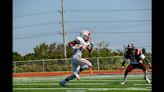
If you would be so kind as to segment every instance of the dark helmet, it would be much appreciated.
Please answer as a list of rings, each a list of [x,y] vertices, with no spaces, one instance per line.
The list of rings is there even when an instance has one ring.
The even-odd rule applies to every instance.
[[[135,49],[135,47],[133,43],[129,43],[127,47],[127,49]]]
[[[129,43],[127,47],[127,53],[131,55],[134,55],[135,53],[135,48],[133,44],[134,43]]]

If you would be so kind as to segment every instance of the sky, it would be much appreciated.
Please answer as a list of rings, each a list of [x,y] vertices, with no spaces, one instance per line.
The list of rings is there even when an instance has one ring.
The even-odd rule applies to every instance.
[[[151,16],[152,10],[152,4],[151,0],[64,0],[64,30],[66,33],[66,43],[75,39],[79,35],[81,30],[86,29],[92,32],[91,33],[92,39],[95,45],[93,46],[97,47],[97,44],[103,41],[109,44],[108,48],[115,50],[123,50],[123,46],[128,44],[129,42],[133,43],[136,47],[141,48],[145,48],[147,52],[152,52],[152,27],[151,23],[152,15]],[[47,44],[56,43],[63,43],[62,30],[61,21],[62,23],[61,10],[61,0],[13,0],[13,52],[17,52],[23,55],[34,52],[33,48],[40,44],[44,42]]]

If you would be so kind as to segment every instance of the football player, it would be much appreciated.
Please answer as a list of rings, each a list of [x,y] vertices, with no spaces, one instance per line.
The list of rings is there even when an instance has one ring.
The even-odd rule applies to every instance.
[[[87,51],[91,52],[93,47],[93,42],[91,40],[91,32],[87,30],[83,30],[80,32],[80,36],[78,37],[76,37],[76,39],[68,43],[69,47],[71,47],[73,51],[73,56],[71,58],[72,67],[72,71],[73,73],[69,76],[65,78],[66,79],[60,81],[59,84],[60,85],[64,87],[65,87],[67,82],[75,78],[77,78],[77,80],[81,80],[80,79],[79,73],[84,70],[88,69],[90,70],[90,74],[92,74],[92,63],[89,61],[83,58],[82,57],[82,51],[85,50],[89,50]]]
[[[128,49],[125,53],[124,55],[125,59],[122,64],[121,70],[122,69],[126,68],[125,67],[124,65],[126,61],[130,61],[130,63],[126,69],[124,75],[124,80],[125,81],[121,82],[121,86],[122,85],[126,84],[127,80],[127,76],[129,72],[130,72],[134,69],[137,68],[142,69],[144,74],[144,78],[146,81],[146,82],[150,84],[151,83],[147,75],[147,71],[145,66],[143,62],[144,59],[147,63],[148,63],[150,68],[152,68],[152,65],[151,64],[145,56],[140,49],[135,48],[133,44],[132,43],[128,44],[127,50]]]

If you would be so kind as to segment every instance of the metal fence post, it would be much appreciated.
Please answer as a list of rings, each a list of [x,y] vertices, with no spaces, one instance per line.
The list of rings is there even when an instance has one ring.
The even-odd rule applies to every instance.
[[[43,70],[44,73],[44,60],[42,60]]]
[[[99,66],[99,58],[97,56],[97,63],[98,71],[100,69]]]
[[[16,66],[16,62],[14,62],[14,66],[15,74],[17,69]]]
[[[46,72],[51,71],[50,67],[52,66],[47,62],[54,62],[54,60],[66,60],[64,59],[43,59],[41,60],[36,60],[20,61],[13,61],[13,73],[26,72],[35,72],[37,70],[39,72]],[[101,66],[104,66],[106,67],[103,67],[103,70],[109,70],[109,69],[113,70],[112,67],[115,69],[118,69],[120,64],[122,60],[122,59],[118,61],[119,60],[114,60],[118,62],[116,62],[116,65],[115,65],[113,60],[115,59],[112,59],[116,57],[94,57],[89,59],[93,59],[96,61],[92,63],[94,64],[92,65],[94,65],[96,70],[101,70],[102,67]],[[59,65],[61,63],[55,63],[54,66],[51,67],[55,68],[56,65],[58,67],[59,66],[59,69],[55,69],[54,71],[57,71],[61,69],[65,69],[64,70],[64,71],[68,71],[69,70],[64,68],[68,67],[66,65],[69,63],[67,62],[63,63],[64,66]],[[151,57],[147,58],[150,60],[151,63],[152,61]],[[119,57],[123,58],[122,56],[116,56],[117,59]],[[111,67],[109,67],[103,64],[107,64]],[[103,58],[103,61],[100,62],[100,60],[102,60]],[[107,63],[102,63],[104,62],[109,62]],[[126,66],[128,63],[127,61]],[[32,70],[36,69],[35,70],[35,71]],[[36,64],[31,64],[34,63]],[[101,65],[100,67],[100,63]]]

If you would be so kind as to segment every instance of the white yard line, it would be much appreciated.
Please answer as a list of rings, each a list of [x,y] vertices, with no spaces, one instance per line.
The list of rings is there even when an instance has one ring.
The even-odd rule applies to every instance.
[[[108,79],[110,80],[79,80],[82,81],[124,81],[119,79],[120,80],[112,80]],[[129,81],[146,81],[144,80],[126,80]],[[74,79],[73,81],[75,81]]]
[[[57,77],[59,76],[54,76],[52,77],[27,77],[17,78],[13,78],[13,80],[60,80],[68,76],[63,76]],[[104,78],[102,79],[116,78],[123,78],[124,75],[94,75],[90,76],[81,76],[81,79],[90,79],[91,78],[96,79],[100,79]],[[129,80],[131,78],[142,78],[143,76],[143,74],[138,74],[140,75],[128,75]],[[149,74],[148,76],[150,76]]]
[[[153,85],[151,84],[132,84],[135,85]]]
[[[68,85],[108,85],[108,83],[68,83]],[[59,83],[41,83],[43,84],[39,83],[33,83],[35,84],[31,83],[33,84],[12,84],[15,85],[59,85]]]
[[[59,83],[31,83],[25,84],[15,83],[12,85],[59,85]],[[68,85],[108,85],[108,83],[68,83]],[[134,85],[153,85],[151,84],[131,84]]]
[[[152,87],[145,87],[148,89],[152,89]]]
[[[37,80],[39,81],[33,80],[30,80],[26,81],[13,81],[16,83],[22,83],[27,82],[25,83],[38,82],[59,82],[61,80],[53,80],[49,81],[43,80],[45,81]],[[99,80],[95,79],[96,80],[90,80],[86,79],[88,80],[83,80],[81,79],[80,81],[93,81],[91,82],[96,81],[94,82],[103,81],[123,81],[123,79],[121,80],[122,79],[117,80],[119,79],[115,79],[111,80],[112,79],[106,80],[107,79],[103,80],[97,79]],[[133,79],[135,80],[133,80],[131,79],[126,81],[130,81],[146,81],[142,79],[143,80],[137,80]],[[73,79],[75,80],[70,80],[73,81],[77,81],[79,80]]]
[[[150,90],[152,89],[140,88],[13,88],[13,90]]]

